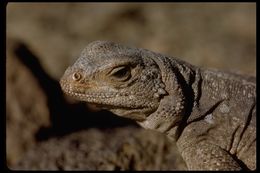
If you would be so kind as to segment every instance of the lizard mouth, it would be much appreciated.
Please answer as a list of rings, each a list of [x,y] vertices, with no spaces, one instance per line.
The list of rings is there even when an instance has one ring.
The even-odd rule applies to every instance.
[[[63,84],[61,84],[62,90],[68,95],[83,101],[93,104],[98,107],[104,109],[108,110],[121,109],[127,110],[136,109],[142,109],[146,108],[145,106],[141,105],[131,105],[129,106],[125,103],[129,103],[129,97],[130,97],[129,93],[122,93],[112,92],[108,93],[102,92],[90,92],[92,91],[84,92],[82,91],[86,91],[82,88],[77,89],[72,89],[72,87],[67,86]]]
[[[95,104],[95,102],[94,100],[101,99],[99,100],[103,99],[107,99],[112,98],[116,96],[116,94],[112,93],[109,94],[105,93],[93,93],[95,92],[89,93],[91,92],[87,93],[78,91],[75,91],[70,88],[66,87],[62,87],[63,91],[68,95],[73,96],[71,97],[77,98],[83,101],[90,102],[94,104]],[[100,104],[101,106],[101,103],[97,102],[96,104]],[[92,99],[93,101],[93,102],[91,101]]]

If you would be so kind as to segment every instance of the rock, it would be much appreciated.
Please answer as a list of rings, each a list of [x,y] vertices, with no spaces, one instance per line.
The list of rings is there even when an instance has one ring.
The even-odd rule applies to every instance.
[[[13,50],[14,43],[8,39],[7,48],[6,71],[6,138],[7,162],[9,165],[15,163],[26,150],[35,144],[35,135],[40,127],[46,127],[50,125],[49,116],[49,112],[46,100],[47,99],[43,91],[34,76],[29,69],[16,58],[12,50]]]
[[[134,127],[125,127],[123,128],[117,128],[110,130],[102,131],[95,129],[91,129],[71,134],[62,138],[52,138],[33,147],[29,150],[15,167],[15,169],[24,170],[182,170],[186,168],[185,165],[177,151],[175,144],[171,143],[165,136],[159,133]]]

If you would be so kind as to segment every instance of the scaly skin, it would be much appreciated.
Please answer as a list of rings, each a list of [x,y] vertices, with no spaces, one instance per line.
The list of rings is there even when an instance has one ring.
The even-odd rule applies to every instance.
[[[107,41],[97,41],[89,44],[83,51],[75,64],[67,69],[60,81],[61,86],[64,92],[82,101],[93,103],[118,115],[136,120],[142,127],[159,131],[165,134],[171,139],[176,141],[178,148],[190,170],[235,170],[248,169],[252,170],[256,169],[256,115],[255,111],[256,95],[255,77],[245,76],[223,72],[216,70],[199,68],[172,57],[166,56],[143,49],[129,47]]]

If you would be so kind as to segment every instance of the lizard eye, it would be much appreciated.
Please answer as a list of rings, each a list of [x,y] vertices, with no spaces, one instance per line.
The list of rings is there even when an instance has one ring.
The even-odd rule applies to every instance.
[[[112,70],[111,75],[112,76],[117,79],[121,80],[125,80],[129,79],[131,75],[130,70],[130,68],[126,66],[120,66],[122,67],[118,67]]]
[[[74,73],[72,77],[74,79],[72,80],[79,81],[82,77],[82,76],[79,72],[75,72],[77,73]]]

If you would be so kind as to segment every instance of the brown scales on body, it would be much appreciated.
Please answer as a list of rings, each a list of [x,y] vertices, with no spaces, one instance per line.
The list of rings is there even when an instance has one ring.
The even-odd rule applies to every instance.
[[[62,88],[65,93],[83,101],[96,104],[118,115],[136,120],[144,128],[157,130],[165,134],[170,138],[176,141],[178,148],[190,170],[235,170],[248,169],[252,170],[256,169],[256,115],[255,108],[256,98],[255,77],[244,76],[210,69],[199,68],[172,57],[165,56],[148,50],[128,47],[115,43],[107,41],[96,41],[89,44],[83,51],[75,64],[68,68],[61,79],[60,83]]]

